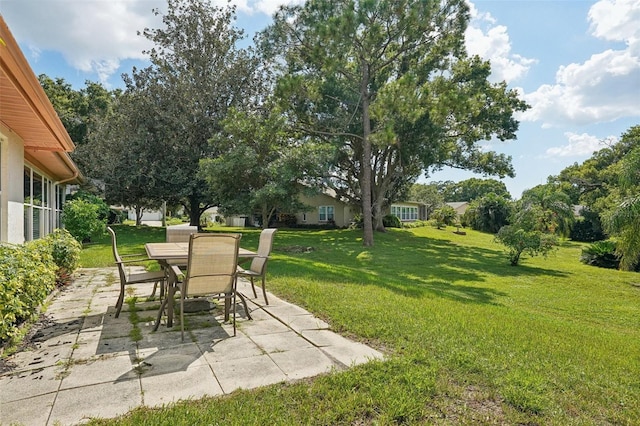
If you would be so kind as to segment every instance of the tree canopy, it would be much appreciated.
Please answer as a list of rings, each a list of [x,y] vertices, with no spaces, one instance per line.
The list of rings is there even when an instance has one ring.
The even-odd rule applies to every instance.
[[[469,17],[467,3],[462,0],[448,0],[443,2],[404,0],[399,1],[309,0],[302,6],[283,7],[274,17],[274,23],[262,35],[261,49],[281,66],[276,93],[300,130],[306,134],[322,137],[335,148],[334,168],[328,183],[342,197],[361,207],[364,227],[363,245],[373,245],[373,228],[382,229],[383,210],[423,172],[446,165],[502,176],[513,175],[510,158],[491,152],[484,152],[477,146],[477,141],[496,137],[501,140],[514,139],[518,124],[512,113],[527,108],[515,92],[506,89],[506,83],[489,84],[490,65],[476,57],[468,58],[464,48],[464,34]]]
[[[215,145],[209,144],[209,139],[220,130],[229,108],[242,105],[256,97],[254,81],[258,76],[258,61],[249,49],[239,49],[237,45],[244,33],[232,25],[235,18],[235,6],[214,7],[209,0],[168,0],[167,12],[162,17],[164,28],[146,29],[141,33],[156,45],[148,52],[152,65],[142,70],[134,69],[131,76],[124,76],[128,91],[141,94],[138,98],[148,100],[145,121],[138,124],[147,135],[153,135],[149,148],[163,167],[155,169],[152,178],[163,183],[163,198],[170,202],[180,201],[189,213],[191,225],[198,225],[201,213],[216,202],[199,173],[199,161],[204,158],[215,158],[223,152]]]
[[[262,226],[266,228],[276,211],[292,214],[307,208],[298,201],[298,194],[323,175],[328,163],[328,154],[322,146],[291,133],[284,116],[268,102],[266,104],[250,112],[231,110],[223,123],[223,130],[211,139],[211,143],[224,153],[215,158],[201,160],[201,175],[207,182],[212,192],[216,194],[222,214],[244,214],[255,211],[260,212]]]

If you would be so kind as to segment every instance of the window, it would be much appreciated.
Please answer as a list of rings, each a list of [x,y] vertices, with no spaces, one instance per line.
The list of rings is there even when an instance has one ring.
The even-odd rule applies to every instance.
[[[325,222],[334,221],[334,206],[320,206],[319,209],[319,222]]]
[[[391,205],[391,214],[396,216],[402,221],[413,221],[418,220],[418,206],[407,206]]]
[[[25,166],[24,169],[24,237],[26,241],[34,240],[43,237],[52,231],[52,206],[51,193],[53,185],[51,180],[48,179],[29,167]]]

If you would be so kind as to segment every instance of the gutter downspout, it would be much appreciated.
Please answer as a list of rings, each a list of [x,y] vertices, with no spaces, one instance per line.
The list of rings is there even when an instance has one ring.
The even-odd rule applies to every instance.
[[[73,174],[71,177],[54,182],[53,188],[54,194],[49,194],[54,196],[53,199],[57,201],[57,197],[55,197],[55,192],[57,187],[63,184],[76,179],[80,177],[79,171],[72,162],[70,158],[66,152],[57,153],[63,160],[68,168]],[[50,214],[53,216],[50,219],[51,223],[55,225],[56,224],[54,211],[52,210]],[[62,205],[57,206],[57,210],[62,211]],[[59,224],[61,228],[64,228],[61,219]],[[65,194],[63,194],[63,198],[66,199]]]

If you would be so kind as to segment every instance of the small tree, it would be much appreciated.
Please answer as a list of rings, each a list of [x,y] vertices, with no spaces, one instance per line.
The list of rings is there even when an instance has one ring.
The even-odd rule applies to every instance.
[[[532,257],[539,255],[545,256],[555,248],[558,244],[557,237],[552,234],[546,234],[536,230],[528,231],[523,228],[515,226],[508,225],[501,228],[495,238],[497,242],[504,244],[507,248],[510,264],[513,266],[517,266],[523,253]]]
[[[87,242],[91,240],[91,237],[99,236],[105,233],[106,225],[106,218],[102,219],[99,218],[100,205],[81,199],[75,199],[65,203],[63,211],[62,220],[65,227],[73,237],[80,242]]]

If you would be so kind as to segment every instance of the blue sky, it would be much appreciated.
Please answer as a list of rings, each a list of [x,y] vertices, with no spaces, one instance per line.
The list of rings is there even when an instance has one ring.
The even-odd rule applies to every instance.
[[[494,81],[506,81],[510,87],[518,90],[532,108],[518,117],[521,122],[517,140],[508,142],[490,141],[481,146],[512,156],[517,177],[503,179],[513,197],[519,198],[523,190],[545,182],[549,175],[555,175],[569,165],[589,158],[595,150],[616,142],[622,133],[640,122],[640,0],[477,0],[470,2],[473,18],[467,33],[468,51],[491,61]],[[20,45],[36,75],[44,73],[53,78],[61,77],[78,89],[83,88],[86,80],[103,82],[108,88],[122,87],[121,73],[130,73],[132,66],[144,67],[146,63],[142,50],[149,47],[145,39],[135,34],[146,27],[159,27],[159,21],[150,11],[154,8],[164,8],[166,0],[0,0],[0,11]],[[281,3],[301,3],[297,0],[231,0],[238,8],[238,25],[246,30],[248,37],[269,24],[271,15]],[[475,175],[463,171],[445,170],[420,178],[421,183],[436,180],[463,180]]]

